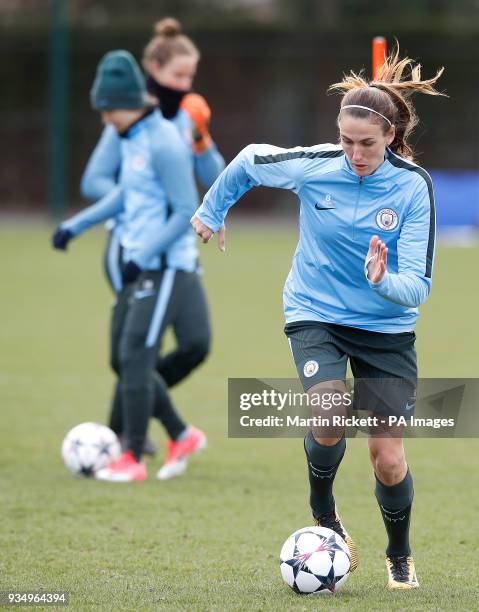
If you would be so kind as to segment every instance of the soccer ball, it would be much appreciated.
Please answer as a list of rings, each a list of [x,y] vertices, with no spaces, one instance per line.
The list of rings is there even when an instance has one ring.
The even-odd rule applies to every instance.
[[[64,463],[68,470],[76,475],[92,476],[96,471],[105,467],[120,456],[121,452],[120,444],[116,435],[113,431],[106,426],[97,423],[87,422],[76,426],[68,432],[63,442],[61,452]]]
[[[333,594],[341,588],[348,579],[351,563],[350,553],[347,544],[336,532],[328,528],[312,526],[295,531],[285,542],[280,552],[280,568],[283,581],[298,594]]]

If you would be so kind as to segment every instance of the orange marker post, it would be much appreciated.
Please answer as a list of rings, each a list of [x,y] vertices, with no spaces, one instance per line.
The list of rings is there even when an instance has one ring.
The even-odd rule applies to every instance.
[[[376,79],[378,71],[383,64],[387,56],[387,42],[385,38],[381,36],[373,37],[372,46],[372,80]]]

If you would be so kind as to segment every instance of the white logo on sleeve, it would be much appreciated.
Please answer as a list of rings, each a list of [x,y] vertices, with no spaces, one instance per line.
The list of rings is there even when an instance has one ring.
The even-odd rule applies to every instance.
[[[319,368],[319,364],[315,361],[314,360],[310,360],[305,363],[303,371],[304,372],[304,376],[309,378],[310,377],[314,376],[317,372]]]
[[[397,227],[398,223],[398,214],[392,209],[386,208],[379,211],[376,216],[376,222],[379,228],[385,231],[392,231]]]

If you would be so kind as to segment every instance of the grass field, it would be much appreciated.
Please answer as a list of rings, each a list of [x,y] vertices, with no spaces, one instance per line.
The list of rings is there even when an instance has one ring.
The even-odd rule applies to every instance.
[[[277,559],[282,542],[291,532],[310,523],[307,501],[307,481],[301,440],[240,440],[227,438],[226,395],[228,377],[294,377],[295,372],[283,333],[281,290],[295,242],[296,227],[258,228],[231,224],[225,256],[213,244],[201,249],[214,324],[214,345],[210,360],[173,394],[185,417],[208,433],[210,445],[206,454],[193,459],[185,477],[161,484],[153,478],[161,460],[150,460],[148,482],[114,486],[68,475],[58,453],[65,431],[84,420],[104,421],[113,379],[107,367],[108,312],[112,299],[99,267],[104,234],[98,230],[72,244],[67,255],[50,250],[48,226],[8,226],[0,231],[0,251],[3,270],[0,340],[0,482],[2,517],[0,528],[0,589],[67,590],[71,595],[71,609],[149,610],[154,609],[203,610],[479,610],[477,517],[479,512],[478,440],[410,440],[406,447],[416,489],[412,541],[421,590],[392,594],[385,589],[384,532],[375,499],[365,440],[351,440],[334,490],[345,523],[360,547],[360,567],[336,598],[300,598],[282,584]],[[479,248],[442,248],[438,250],[434,291],[424,308],[417,330],[421,376],[477,377],[479,368],[477,323]],[[158,426],[152,423],[152,436],[163,437]]]

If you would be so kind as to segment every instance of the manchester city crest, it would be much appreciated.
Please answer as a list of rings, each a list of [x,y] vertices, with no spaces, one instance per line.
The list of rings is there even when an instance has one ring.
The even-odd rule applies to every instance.
[[[314,376],[317,372],[319,368],[319,363],[314,360],[310,360],[305,363],[303,371],[305,377],[310,377]]]
[[[398,214],[392,209],[386,208],[379,211],[376,216],[376,222],[379,228],[385,231],[392,231],[397,227],[398,223]]]

